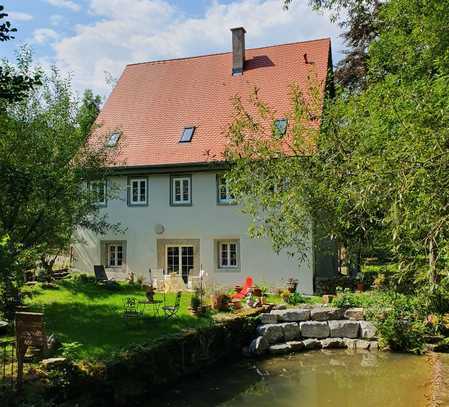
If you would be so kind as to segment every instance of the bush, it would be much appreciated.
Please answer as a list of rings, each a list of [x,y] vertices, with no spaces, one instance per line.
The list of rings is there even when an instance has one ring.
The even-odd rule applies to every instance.
[[[425,309],[419,299],[420,298],[389,292],[378,299],[368,310],[368,318],[372,320],[377,327],[380,337],[381,345],[395,351],[403,351],[415,353],[422,353],[425,342],[424,337],[426,333],[425,316]]]
[[[294,305],[300,304],[305,302],[304,298],[300,293],[296,292],[295,293],[291,293],[288,295],[284,297],[284,299],[287,304]]]
[[[365,303],[364,299],[362,294],[353,293],[350,289],[346,289],[342,290],[341,288],[337,288],[337,296],[332,300],[332,305],[339,308],[345,308],[362,307]]]
[[[72,277],[73,282],[82,284],[95,283],[96,280],[95,276],[81,273],[82,274],[74,274]]]

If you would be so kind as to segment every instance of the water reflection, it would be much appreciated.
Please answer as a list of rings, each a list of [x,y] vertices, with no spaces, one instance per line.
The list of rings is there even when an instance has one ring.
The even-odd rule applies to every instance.
[[[431,376],[431,367],[425,357],[379,352],[361,352],[336,350],[332,351],[311,352],[284,357],[272,358],[257,362],[246,361],[228,366],[217,367],[196,377],[190,378],[158,400],[153,400],[148,405],[195,407],[212,406],[232,407],[237,406],[270,406],[291,407],[351,406],[378,407],[426,406],[429,399],[429,383]]]

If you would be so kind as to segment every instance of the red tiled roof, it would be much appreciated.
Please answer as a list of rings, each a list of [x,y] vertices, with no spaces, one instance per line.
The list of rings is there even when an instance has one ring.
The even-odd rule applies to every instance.
[[[120,128],[124,135],[120,140],[121,146],[119,160],[129,166],[201,163],[210,160],[221,160],[227,141],[225,131],[231,119],[232,113],[231,98],[238,93],[244,100],[256,86],[260,89],[259,94],[282,118],[290,110],[288,87],[295,82],[305,89],[308,85],[307,77],[312,66],[320,83],[324,86],[327,74],[330,45],[330,39],[315,40],[246,50],[245,70],[242,76],[231,76],[232,53],[226,53],[162,61],[133,64],[127,66],[97,119],[101,133]],[[191,143],[179,143],[183,127],[197,126]],[[309,64],[304,61],[305,53]]]

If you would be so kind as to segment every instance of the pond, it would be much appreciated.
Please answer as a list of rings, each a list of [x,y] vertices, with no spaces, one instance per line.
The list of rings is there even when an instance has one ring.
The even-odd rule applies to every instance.
[[[246,360],[223,367],[217,367],[198,376],[190,378],[166,392],[164,396],[152,401],[147,405],[182,407],[193,406],[197,407],[216,406],[228,407],[235,406],[281,407],[364,406],[400,407],[404,406],[427,406],[434,397],[434,385],[435,364],[432,357],[382,352],[359,352],[344,350],[310,352],[283,357],[278,357],[257,361]]]

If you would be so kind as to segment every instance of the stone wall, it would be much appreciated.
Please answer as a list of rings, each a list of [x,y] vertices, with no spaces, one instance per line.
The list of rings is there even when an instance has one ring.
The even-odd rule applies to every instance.
[[[304,306],[296,308],[274,310],[260,315],[260,324],[257,328],[257,336],[250,344],[248,350],[251,355],[262,355],[267,353],[276,354],[283,354],[313,349],[340,348],[345,348],[371,350],[378,350],[378,345],[376,328],[371,322],[364,320],[364,312],[362,308],[341,309],[321,306],[311,307]]]

